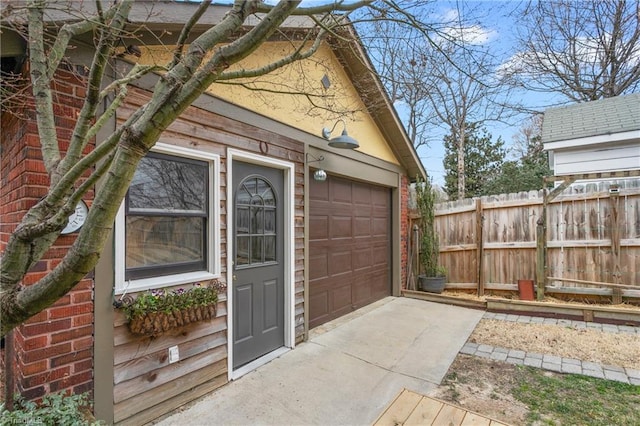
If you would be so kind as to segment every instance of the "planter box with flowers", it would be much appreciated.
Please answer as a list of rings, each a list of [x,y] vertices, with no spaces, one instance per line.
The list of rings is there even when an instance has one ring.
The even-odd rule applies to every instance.
[[[216,313],[218,298],[218,293],[223,287],[218,281],[214,281],[205,286],[197,283],[187,290],[181,288],[170,291],[166,291],[162,289],[147,291],[134,298],[126,298],[120,308],[124,311],[128,322],[129,329],[133,334],[149,336],[157,336],[170,330],[179,328],[199,321],[210,320],[216,317]]]

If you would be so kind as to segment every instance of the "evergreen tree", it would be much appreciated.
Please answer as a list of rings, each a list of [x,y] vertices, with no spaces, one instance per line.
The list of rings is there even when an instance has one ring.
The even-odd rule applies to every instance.
[[[483,194],[486,195],[519,192],[523,191],[538,190],[543,188],[543,177],[552,175],[548,161],[548,154],[544,152],[541,136],[542,116],[538,115],[532,117],[524,123],[515,139],[516,150],[520,152],[519,160],[505,162],[502,167],[501,172],[493,177],[483,189]]]
[[[503,141],[500,137],[494,142],[490,133],[483,127],[475,123],[468,123],[464,148],[465,174],[465,197],[474,197],[484,195],[483,188],[501,171],[506,153]],[[453,199],[458,197],[458,188],[457,147],[454,136],[450,134],[444,137],[445,155],[443,163],[445,170],[445,192]]]

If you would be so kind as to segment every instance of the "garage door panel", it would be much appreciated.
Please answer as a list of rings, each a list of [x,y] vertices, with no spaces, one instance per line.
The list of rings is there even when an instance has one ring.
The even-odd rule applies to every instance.
[[[350,308],[352,304],[352,289],[350,283],[344,283],[343,285],[333,288],[331,292],[332,298],[331,297],[332,307],[334,311],[338,310],[342,310],[346,308]],[[351,309],[347,309],[348,312]]]
[[[370,186],[362,184],[354,183],[353,188],[353,203],[357,205],[363,204],[366,205],[371,205],[372,201],[371,192]]]
[[[323,291],[317,291],[309,297],[309,303],[310,311],[314,312],[316,321],[321,321],[329,316],[330,311],[329,304],[329,293],[328,289]]]
[[[332,239],[341,238],[351,238],[352,234],[352,220],[351,216],[333,216],[330,220],[330,235]]]
[[[329,262],[328,263],[327,252],[323,253],[316,253],[312,254],[309,258],[309,269],[310,267],[309,278],[311,280],[316,280],[321,278],[325,278],[329,276],[328,266]]]
[[[335,204],[343,203],[348,204],[352,204],[352,187],[349,181],[336,180],[332,180],[329,182],[330,188],[330,201]]]
[[[323,239],[327,239],[329,234],[329,219],[328,215],[321,215],[310,218],[309,223],[310,228],[309,232],[309,236],[311,240]]]
[[[388,251],[387,247],[372,247],[371,254],[372,264],[377,266],[382,265],[387,265],[388,261]]]
[[[321,182],[311,179],[309,183],[310,192],[315,200],[322,201],[328,201],[330,197],[329,196],[329,186],[324,183],[326,182]]]
[[[364,278],[356,279],[353,286],[354,300],[361,301],[369,300],[372,295],[372,288],[370,280]]]
[[[366,268],[370,268],[372,265],[372,252],[371,248],[366,248],[355,251],[353,257],[354,260],[353,265],[353,270],[358,271]]]
[[[364,217],[356,217],[354,220],[355,225],[354,228],[354,237],[363,236],[371,236],[371,219],[368,215]]]
[[[330,254],[329,271],[329,276],[336,276],[341,274],[348,273],[352,270],[352,255],[351,251],[341,251],[339,252],[334,252]]]
[[[388,218],[372,218],[372,234],[375,236],[381,236],[386,237],[389,233],[389,227]]]
[[[322,235],[324,231],[310,230],[310,284],[309,294],[310,327],[316,326],[380,299],[391,293],[390,276],[390,193],[389,189],[330,176],[319,196],[312,191],[319,186],[317,182],[311,186],[310,201],[310,226],[325,226],[328,222],[328,231],[326,236]],[[322,199],[328,187],[329,199]]]

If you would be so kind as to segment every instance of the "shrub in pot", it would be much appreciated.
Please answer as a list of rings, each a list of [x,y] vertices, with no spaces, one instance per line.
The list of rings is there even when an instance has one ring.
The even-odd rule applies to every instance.
[[[436,293],[441,293],[444,289],[446,281],[446,269],[438,264],[439,252],[439,239],[434,226],[436,195],[435,191],[429,179],[425,182],[418,178],[416,185],[416,204],[417,210],[421,217],[419,228],[420,234],[419,255],[420,273],[418,276],[418,285],[420,290]]]

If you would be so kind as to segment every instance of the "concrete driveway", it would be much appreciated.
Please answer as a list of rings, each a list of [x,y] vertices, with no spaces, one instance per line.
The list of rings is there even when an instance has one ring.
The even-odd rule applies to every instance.
[[[309,340],[267,364],[210,394],[191,406],[164,419],[159,425],[342,425],[370,425],[404,387],[425,395],[438,386],[459,351],[484,313],[479,311],[405,298],[389,297],[332,322],[313,330]]]

